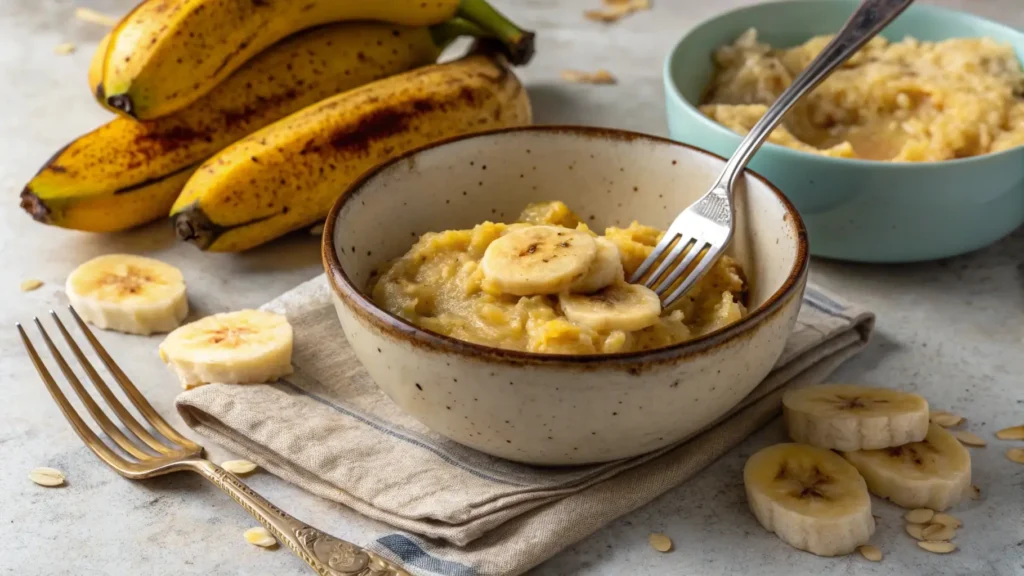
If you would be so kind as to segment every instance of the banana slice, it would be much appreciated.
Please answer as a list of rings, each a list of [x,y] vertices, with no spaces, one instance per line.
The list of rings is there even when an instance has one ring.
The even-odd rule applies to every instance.
[[[273,381],[292,372],[291,360],[293,341],[292,328],[284,316],[265,311],[243,310],[235,312],[216,314],[178,328],[169,334],[159,347],[160,357],[177,375],[186,389],[208,383],[261,383]]]
[[[644,329],[657,323],[661,312],[661,303],[656,293],[643,286],[619,282],[592,294],[579,294],[563,293],[559,295],[559,303],[563,313],[570,321],[597,331],[610,331],[614,330],[633,331]]]
[[[885,449],[848,452],[841,453],[863,476],[871,492],[877,496],[886,498],[898,505],[909,509],[926,508],[938,511],[945,510],[959,502],[971,483],[971,461],[969,452],[952,434],[937,424],[931,424],[923,441]]]
[[[828,449],[847,451],[880,449],[924,440],[929,424],[929,408],[926,400],[920,396],[889,389],[849,385],[820,385],[789,391],[783,395],[784,416],[789,435],[794,441]]]
[[[597,245],[596,256],[585,276],[575,282],[569,287],[569,291],[575,293],[588,294],[596,292],[619,281],[624,282],[624,273],[620,254],[617,244],[603,237],[599,237],[594,239]]]
[[[74,270],[67,279],[65,289],[71,305],[84,320],[100,328],[141,335],[170,331],[178,327],[189,312],[183,276],[177,268],[154,259],[131,255],[113,254],[98,257],[84,263]]]
[[[494,241],[488,246],[481,261],[485,281],[502,293],[520,296],[555,294],[566,289],[573,283],[586,275],[597,254],[597,245],[593,237],[584,232],[555,226],[528,226],[513,230]]]
[[[749,507],[761,525],[792,546],[822,556],[833,556],[851,553],[859,546],[867,543],[875,528],[869,493],[864,480],[853,466],[831,451],[801,444],[789,443],[767,447],[752,455],[744,467],[744,481]]]

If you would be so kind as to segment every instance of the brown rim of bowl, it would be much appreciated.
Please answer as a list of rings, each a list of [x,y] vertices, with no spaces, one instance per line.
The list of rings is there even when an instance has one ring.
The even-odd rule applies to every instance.
[[[519,365],[562,365],[576,367],[627,366],[639,372],[639,367],[677,360],[684,357],[694,356],[742,337],[762,320],[776,313],[807,271],[809,263],[806,229],[800,215],[782,192],[760,175],[750,170],[745,171],[773,191],[790,216],[790,223],[795,229],[797,240],[797,253],[794,265],[784,284],[759,307],[737,322],[707,334],[667,347],[644,351],[606,354],[546,354],[503,349],[474,343],[439,334],[416,326],[381,309],[352,282],[342,268],[334,246],[334,229],[338,214],[348,201],[355,199],[366,182],[393,165],[419,153],[455,142],[515,132],[567,133],[572,135],[630,141],[643,140],[688,149],[725,162],[725,158],[702,149],[665,138],[626,130],[566,125],[547,125],[504,128],[442,139],[409,151],[376,166],[359,176],[335,202],[328,215],[322,239],[322,259],[332,289],[350,308],[381,331],[408,341],[412,344],[462,356]]]

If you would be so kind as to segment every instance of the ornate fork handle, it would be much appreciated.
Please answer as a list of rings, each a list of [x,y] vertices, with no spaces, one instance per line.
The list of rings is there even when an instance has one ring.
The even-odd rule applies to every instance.
[[[183,463],[213,482],[244,508],[278,539],[311,567],[319,576],[410,576],[407,572],[377,555],[349,542],[339,539],[297,520],[265,499],[230,473],[205,459],[195,459]]]

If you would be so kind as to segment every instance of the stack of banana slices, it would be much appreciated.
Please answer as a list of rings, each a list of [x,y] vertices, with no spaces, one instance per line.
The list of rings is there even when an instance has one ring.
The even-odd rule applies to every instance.
[[[754,454],[745,465],[744,480],[750,510],[763,526],[793,547],[826,557],[847,554],[866,544],[876,528],[869,494],[881,497],[907,509],[944,512],[958,503],[971,492],[971,459],[967,449],[945,428],[929,421],[929,406],[923,397],[894,390],[851,385],[822,385],[789,391],[783,397],[784,421],[792,443],[771,446]],[[952,531],[937,528],[919,538],[921,548],[936,552],[952,552]]]
[[[534,225],[515,228],[488,245],[480,263],[484,276],[483,289],[489,293],[519,296],[557,295],[560,309],[571,322],[600,332],[641,330],[657,323],[661,313],[661,304],[657,294],[643,286],[625,282],[620,252],[613,242],[603,237],[596,237],[585,231],[549,225]]]
[[[151,258],[120,254],[110,254],[93,259],[79,266],[67,279],[66,291],[73,308],[83,320],[100,328],[141,335],[170,332],[159,348],[160,357],[178,377],[186,389],[209,383],[245,384],[270,382],[292,372],[291,362],[293,342],[292,328],[284,316],[260,310],[246,310],[212,315],[180,327],[188,312],[186,288],[181,272],[175,267]]]
[[[211,251],[242,251],[322,220],[338,195],[364,170],[431,141],[489,129],[529,124],[532,120],[528,96],[507,64],[524,65],[533,54],[533,34],[517,27],[483,0],[339,0],[300,2],[263,2],[231,0],[142,0],[100,43],[89,68],[89,88],[99,104],[119,116],[57,151],[20,193],[21,206],[36,220],[51,225],[92,232],[114,232],[169,217],[180,239]],[[436,64],[443,49],[461,35],[482,39],[473,53],[453,62]]]

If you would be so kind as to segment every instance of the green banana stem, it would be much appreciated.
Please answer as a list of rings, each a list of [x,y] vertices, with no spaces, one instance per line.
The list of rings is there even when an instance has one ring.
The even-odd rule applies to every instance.
[[[488,4],[486,0],[461,0],[457,15],[476,25],[501,41],[506,49],[509,62],[514,65],[524,65],[528,63],[534,54],[534,33],[522,29]]]
[[[471,22],[462,18],[457,17],[447,21],[430,27],[429,30],[435,45],[441,49],[448,47],[453,41],[460,37],[467,36],[478,38],[490,37],[491,34]]]

